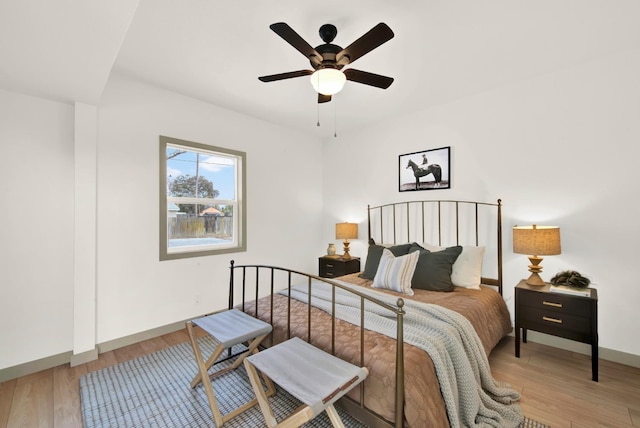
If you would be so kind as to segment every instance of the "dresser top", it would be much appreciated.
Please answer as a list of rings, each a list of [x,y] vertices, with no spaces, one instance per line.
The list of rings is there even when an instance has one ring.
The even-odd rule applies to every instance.
[[[526,283],[526,280],[522,279],[516,286],[516,288],[545,293],[551,293],[550,290],[551,283],[547,283],[543,286],[530,285]],[[598,299],[597,290],[594,288],[588,287],[591,293],[591,297],[582,296],[566,293],[553,293],[551,294],[556,294],[560,295],[581,298],[585,298]]]

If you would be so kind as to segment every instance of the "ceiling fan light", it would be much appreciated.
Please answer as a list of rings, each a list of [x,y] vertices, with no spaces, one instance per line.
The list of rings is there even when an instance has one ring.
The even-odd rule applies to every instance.
[[[325,95],[333,95],[341,91],[346,81],[346,76],[339,70],[332,68],[317,69],[310,77],[310,80],[313,87],[318,93]]]

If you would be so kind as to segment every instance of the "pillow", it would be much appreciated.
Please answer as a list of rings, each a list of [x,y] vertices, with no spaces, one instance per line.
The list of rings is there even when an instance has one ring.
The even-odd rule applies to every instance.
[[[451,280],[454,285],[471,289],[480,289],[483,257],[485,252],[485,247],[481,246],[462,246],[462,252],[453,265]],[[433,252],[445,250],[445,247],[434,246],[425,244],[424,248]]]
[[[410,248],[412,244],[405,244],[388,247],[380,245],[376,245],[374,241],[370,239],[370,244],[364,270],[360,275],[361,278],[373,280],[376,274],[381,257],[384,249],[387,248],[391,251],[394,256],[400,256],[408,254]]]
[[[414,252],[404,255],[396,257],[389,249],[384,248],[382,253],[377,271],[373,280],[372,287],[386,289],[410,295],[414,294],[411,288],[412,279],[415,271],[419,256],[419,252]]]
[[[454,290],[451,277],[453,264],[462,252],[462,247],[458,246],[449,248],[436,252],[432,252],[423,248],[419,244],[414,244],[410,250],[410,254],[416,253],[420,254],[412,281],[412,288],[434,291],[443,291],[445,292]]]

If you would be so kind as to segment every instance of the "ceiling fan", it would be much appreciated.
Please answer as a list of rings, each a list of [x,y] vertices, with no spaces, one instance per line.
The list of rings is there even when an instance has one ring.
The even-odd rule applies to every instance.
[[[332,96],[341,90],[346,80],[385,89],[393,83],[393,78],[351,68],[342,71],[343,67],[352,63],[356,60],[394,37],[393,31],[384,23],[379,23],[358,39],[345,48],[331,43],[337,34],[337,28],[330,24],[325,24],[320,27],[319,34],[324,43],[314,48],[310,45],[287,24],[283,22],[271,24],[270,28],[309,60],[313,70],[301,70],[258,77],[261,82],[269,82],[310,75],[312,85],[318,93],[318,103],[330,102]]]

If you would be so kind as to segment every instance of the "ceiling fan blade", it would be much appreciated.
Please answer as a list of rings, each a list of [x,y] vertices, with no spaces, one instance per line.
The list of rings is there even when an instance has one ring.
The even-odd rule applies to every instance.
[[[271,24],[270,28],[277,34],[316,65],[319,65],[323,59],[321,55],[287,24],[283,22]]]
[[[326,95],[318,93],[318,103],[323,103],[330,102],[332,98],[332,96],[330,95]]]
[[[289,72],[259,77],[258,79],[263,82],[269,82],[298,77],[310,75],[314,72],[311,70],[299,70],[297,71]]]
[[[356,60],[394,37],[393,31],[384,23],[379,23],[369,31],[338,53],[336,59],[338,62],[343,64],[352,63]]]
[[[348,80],[384,89],[386,89],[393,83],[394,79],[390,77],[380,75],[351,68],[343,71],[347,79]]]

